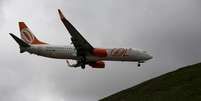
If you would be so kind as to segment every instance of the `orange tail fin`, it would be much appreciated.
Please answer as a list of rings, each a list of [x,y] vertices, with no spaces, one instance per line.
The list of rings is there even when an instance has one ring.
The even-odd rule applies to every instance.
[[[35,37],[35,36],[27,26],[24,22],[19,22],[19,27],[21,35],[21,37],[23,41],[29,44],[46,44],[46,43],[39,40]]]

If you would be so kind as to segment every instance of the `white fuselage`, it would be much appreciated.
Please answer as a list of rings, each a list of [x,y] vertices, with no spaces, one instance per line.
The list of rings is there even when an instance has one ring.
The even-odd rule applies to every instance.
[[[97,61],[101,60],[112,61],[136,61],[142,63],[152,58],[149,54],[144,51],[141,51],[129,48],[130,49],[120,48],[115,48],[111,49],[106,49],[107,55],[108,56],[102,57],[91,55],[87,55],[86,57],[87,61]],[[64,46],[46,45],[31,45],[31,47],[23,49],[26,51],[32,54],[34,54],[46,57],[60,59],[69,59],[78,60],[82,57],[77,56],[77,52],[75,48],[72,46]],[[121,50],[125,51],[123,53],[118,51],[118,50],[123,51]]]

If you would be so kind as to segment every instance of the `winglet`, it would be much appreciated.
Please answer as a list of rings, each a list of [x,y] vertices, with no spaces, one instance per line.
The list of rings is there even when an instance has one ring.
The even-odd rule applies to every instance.
[[[60,19],[64,19],[65,18],[60,9],[58,9],[59,15],[60,15]]]

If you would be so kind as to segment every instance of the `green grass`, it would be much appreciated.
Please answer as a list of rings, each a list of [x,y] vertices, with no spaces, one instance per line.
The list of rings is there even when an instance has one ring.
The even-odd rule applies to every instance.
[[[120,92],[105,98],[99,101],[201,101],[201,63],[199,64],[197,64],[182,68],[172,72],[165,74],[161,76],[147,81],[143,83]]]

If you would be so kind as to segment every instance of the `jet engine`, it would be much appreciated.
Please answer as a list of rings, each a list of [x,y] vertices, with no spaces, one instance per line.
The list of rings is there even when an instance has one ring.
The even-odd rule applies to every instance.
[[[105,68],[105,63],[101,61],[98,61],[94,63],[89,63],[89,65],[93,68]]]

